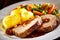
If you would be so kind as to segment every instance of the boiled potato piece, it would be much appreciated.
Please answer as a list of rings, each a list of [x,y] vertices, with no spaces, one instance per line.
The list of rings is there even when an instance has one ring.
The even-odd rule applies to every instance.
[[[34,16],[32,12],[28,12],[25,8],[20,8],[22,9],[16,9],[11,11],[11,14],[5,17],[4,16],[3,23],[3,24],[6,30],[7,29],[13,27],[18,24],[21,24],[26,21],[30,19],[34,18]]]
[[[23,22],[24,22],[30,19],[34,18],[34,16],[32,12],[28,12],[26,9],[22,8],[21,11],[21,18]]]
[[[20,17],[16,16],[6,16],[3,20],[3,24],[5,28],[5,29],[13,27],[17,24],[21,22],[21,21]]]
[[[10,15],[13,16],[15,16],[19,18],[20,20],[19,24],[21,24],[22,23],[21,18],[20,12],[20,8],[17,9],[13,10],[12,10]]]
[[[13,15],[20,16],[20,9],[14,9],[16,10],[12,10],[10,15]]]

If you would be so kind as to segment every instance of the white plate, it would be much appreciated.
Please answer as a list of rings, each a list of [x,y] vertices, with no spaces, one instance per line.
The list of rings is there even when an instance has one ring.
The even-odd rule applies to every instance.
[[[60,24],[55,30],[48,33],[42,36],[37,37],[33,38],[27,38],[29,39],[25,38],[27,39],[22,39],[14,36],[10,37],[9,37],[6,35],[1,31],[0,32],[0,39],[3,40],[52,40],[60,36]],[[32,0],[34,1],[30,0],[32,1],[27,1],[19,2],[9,6],[4,8],[1,10],[0,11],[0,19],[4,19],[2,18],[7,15],[10,11],[20,4],[26,4],[33,3],[31,4],[35,3],[34,4],[47,3],[51,3],[56,5],[59,10],[60,10],[60,0]]]

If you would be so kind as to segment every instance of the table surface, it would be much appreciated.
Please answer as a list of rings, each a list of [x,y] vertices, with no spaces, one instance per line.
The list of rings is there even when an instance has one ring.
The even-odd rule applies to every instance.
[[[27,0],[11,0],[13,1],[9,0],[0,0],[0,10],[5,7],[18,2],[25,1]],[[60,37],[57,38],[53,40],[60,40]],[[0,40],[1,40],[1,39],[0,38]]]
[[[8,6],[17,2],[23,1],[27,1],[25,0],[11,0],[13,1],[9,0],[0,0],[0,9],[4,8],[4,7]]]

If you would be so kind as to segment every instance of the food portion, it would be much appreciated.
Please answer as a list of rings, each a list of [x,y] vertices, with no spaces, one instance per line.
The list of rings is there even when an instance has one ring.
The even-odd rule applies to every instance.
[[[3,20],[3,24],[6,30],[7,29],[13,27],[20,22],[21,22],[20,19],[20,17],[16,16],[6,16]]]
[[[43,24],[39,27],[41,28],[36,29],[39,31],[48,32],[54,29],[55,29],[58,24],[58,21],[56,16],[55,15],[47,14],[42,16],[41,17],[43,21]]]
[[[28,24],[19,25],[18,27],[12,29],[13,33],[17,36],[22,37],[22,38],[28,36],[30,34],[39,27],[42,23],[41,17],[38,17],[34,19],[29,22],[28,23]]]
[[[28,4],[23,7],[25,8],[29,11],[33,12],[34,14],[39,15],[51,14],[55,15],[58,14],[58,11],[54,4],[44,3],[46,4]]]
[[[20,10],[21,14],[21,18],[22,22],[25,22],[27,20],[33,19],[34,17],[33,13],[28,11],[24,8],[20,9],[21,11]]]
[[[31,38],[36,37],[49,32],[55,29],[59,24],[59,20],[58,19],[60,18],[57,18],[59,14],[58,10],[54,4],[44,3],[46,4],[30,4],[24,5],[22,4],[18,6],[10,12],[10,14],[4,17],[4,20],[3,18],[2,23],[4,27],[5,33],[9,35],[13,35],[23,38]]]
[[[5,28],[6,29],[16,26],[17,24],[21,24],[26,21],[34,18],[34,16],[32,12],[28,12],[25,8],[18,8],[20,9],[16,9],[12,10],[10,15],[6,16],[3,20],[3,24]]]

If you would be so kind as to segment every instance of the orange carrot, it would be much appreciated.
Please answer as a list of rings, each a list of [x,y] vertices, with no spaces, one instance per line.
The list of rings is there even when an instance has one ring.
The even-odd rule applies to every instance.
[[[50,9],[48,10],[48,14],[51,14],[54,9],[55,9],[55,5],[51,5]]]
[[[47,4],[42,4],[42,8],[44,8],[46,5]]]
[[[27,10],[30,11],[32,10],[31,4],[28,4],[27,6]]]
[[[47,8],[46,6],[44,10],[48,10],[48,6]]]
[[[33,11],[33,13],[38,15],[42,15],[42,13],[38,11]]]

